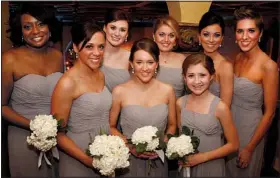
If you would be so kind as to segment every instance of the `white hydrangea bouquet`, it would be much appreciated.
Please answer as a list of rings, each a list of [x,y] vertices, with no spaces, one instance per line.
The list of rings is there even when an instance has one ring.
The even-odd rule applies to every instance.
[[[123,139],[118,136],[109,135],[103,134],[101,132],[101,135],[97,135],[94,140],[89,146],[89,149],[85,151],[88,155],[94,157],[93,162],[92,164],[94,168],[98,169],[101,174],[105,176],[108,176],[115,177],[115,169],[124,168],[128,167],[130,164],[128,160],[129,156],[130,156],[129,152],[129,148],[128,148],[123,140]]]
[[[62,120],[57,121],[55,117],[52,115],[36,115],[35,118],[30,121],[30,130],[32,131],[31,135],[27,137],[27,141],[28,145],[32,145],[33,146],[40,151],[40,153],[38,161],[38,168],[40,168],[43,156],[48,165],[52,165],[50,161],[48,159],[46,154],[51,150],[52,154],[52,156],[58,159],[59,159],[58,151],[56,147],[57,143],[56,137],[57,135],[58,127],[60,127]]]
[[[160,144],[162,140],[160,139],[161,135],[161,133],[156,127],[150,126],[146,126],[136,129],[132,135],[131,139],[128,139],[128,142],[132,144],[135,148],[137,153],[152,152],[156,152],[159,157],[164,164],[164,153],[160,146]],[[151,169],[151,167],[156,166],[154,162],[149,159],[149,169]]]
[[[170,136],[169,134],[169,140],[167,144],[166,151],[165,155],[166,155],[168,159],[173,160],[175,159],[180,160],[183,162],[185,162],[188,160],[185,160],[185,156],[198,152],[197,147],[198,149],[199,143],[199,138],[193,135],[193,131],[191,132],[189,128],[185,126],[183,126],[182,129],[182,134],[179,136]],[[183,171],[182,168],[182,166],[180,166],[178,171],[180,172],[182,170],[183,175],[183,177],[190,177],[190,169],[189,167],[183,168]]]

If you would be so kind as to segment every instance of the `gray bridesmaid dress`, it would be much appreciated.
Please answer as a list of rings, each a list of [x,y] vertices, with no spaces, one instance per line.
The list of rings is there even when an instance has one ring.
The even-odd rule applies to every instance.
[[[73,101],[68,122],[67,127],[67,131],[66,135],[81,149],[85,151],[90,143],[94,140],[94,137],[100,133],[100,128],[104,131],[109,134],[109,113],[112,103],[112,98],[111,94],[105,86],[102,92],[98,93],[91,92],[82,94],[82,95]],[[66,153],[61,151],[60,156],[59,173],[61,177],[100,177],[101,175],[97,170],[88,167],[76,159],[72,157]]]
[[[211,103],[209,111],[207,114],[203,114],[195,112],[185,109],[186,102],[189,96],[190,95],[186,95],[182,98],[181,115],[181,120],[182,126],[188,126],[192,130],[194,130],[194,135],[199,136],[200,142],[198,149],[199,152],[205,152],[213,150],[218,148],[225,144],[222,138],[223,130],[221,125],[219,121],[215,116],[216,108],[221,99],[215,96]],[[223,158],[218,159],[212,160],[198,165],[191,168],[191,177],[225,177],[225,162]]]
[[[154,126],[164,133],[166,127],[168,116],[168,104],[159,104],[152,107],[148,107],[137,105],[129,105],[122,108],[121,113],[121,119],[120,123],[123,130],[123,134],[128,138],[132,138],[131,137],[134,131],[138,128],[149,125]],[[137,158],[132,155],[130,157],[130,166],[122,171],[120,176],[123,177],[168,177],[168,172],[167,159],[163,164],[159,158],[155,160],[157,167],[151,168],[149,176],[149,167],[148,160]]]
[[[182,72],[182,68],[173,68],[161,66],[160,67],[159,71],[156,77],[159,80],[165,83],[169,84],[173,87],[176,97],[177,98],[178,98],[184,95],[185,93],[184,81],[183,79]]]
[[[117,69],[105,66],[106,65],[102,65],[101,69],[103,72],[105,76],[105,84],[107,88],[108,88],[111,93],[113,89],[113,88],[118,85],[126,82],[130,79],[130,75],[128,70],[126,69]]]
[[[240,145],[240,150],[247,145],[251,139],[253,135],[255,130],[259,123],[263,115],[262,111],[263,99],[263,89],[261,84],[257,84],[244,77],[234,77],[234,91],[231,109],[233,116],[233,120],[237,129],[239,137]],[[238,153],[231,154],[227,158],[228,160],[226,165],[227,169],[227,176],[240,177],[259,177],[262,166],[263,153],[264,147],[264,139],[262,139],[255,149],[252,155],[251,161],[248,167],[244,169],[238,168],[236,166],[236,161]]]
[[[214,80],[213,80],[209,88],[209,91],[214,95],[218,97],[220,97],[220,84]]]
[[[57,82],[63,74],[59,72],[55,72],[47,76],[43,76],[35,74],[29,74],[14,82],[14,86],[9,104],[13,109],[14,111],[28,119],[34,119],[36,115],[43,114],[50,115],[50,110],[51,98],[53,90]],[[54,165],[49,168],[44,160],[42,160],[42,164],[39,170],[37,165],[40,152],[31,146],[28,146],[26,139],[31,133],[30,131],[16,126],[10,125],[8,128],[8,144],[9,160],[10,172],[12,177],[54,177],[56,171]]]

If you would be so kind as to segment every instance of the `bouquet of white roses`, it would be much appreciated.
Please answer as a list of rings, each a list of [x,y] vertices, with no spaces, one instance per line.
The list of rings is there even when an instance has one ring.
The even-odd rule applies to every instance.
[[[57,143],[56,138],[59,124],[61,123],[57,121],[53,115],[37,115],[34,119],[30,121],[30,130],[32,131],[31,135],[27,137],[27,142],[28,144],[33,146],[37,149],[41,151],[40,154],[38,162],[38,167],[40,167],[42,158],[43,156],[49,166],[51,164],[46,155],[46,151],[52,150],[52,155],[58,159],[59,159],[58,152],[57,148],[55,147]]]
[[[184,162],[186,162],[185,157],[186,156],[190,154],[195,153],[197,152],[198,144],[199,146],[199,141],[198,137],[194,136],[193,134],[188,127],[184,126],[182,128],[182,134],[178,137],[172,137],[168,140],[165,156],[166,154],[167,158],[171,160],[176,159],[181,160]],[[183,176],[186,177],[190,177],[190,171],[189,167],[185,169],[184,168]],[[180,165],[179,170],[180,171],[182,167]]]
[[[92,164],[94,168],[98,169],[101,174],[105,176],[110,176],[114,177],[115,173],[115,169],[128,167],[130,165],[128,160],[130,153],[129,155],[129,150],[124,141],[118,136],[107,135],[103,134],[104,135],[99,135],[95,137],[94,142],[89,145],[89,148],[86,153],[96,159],[94,159]]]

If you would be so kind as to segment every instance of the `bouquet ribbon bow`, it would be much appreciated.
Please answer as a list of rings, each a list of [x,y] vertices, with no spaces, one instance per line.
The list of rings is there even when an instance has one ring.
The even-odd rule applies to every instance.
[[[47,164],[51,166],[52,165],[50,161],[48,159],[46,155],[46,152],[41,151],[39,156],[38,163],[38,167],[39,169],[40,165],[41,167],[43,156]],[[59,160],[59,153],[57,147],[53,147],[51,150],[53,157],[54,157]]]

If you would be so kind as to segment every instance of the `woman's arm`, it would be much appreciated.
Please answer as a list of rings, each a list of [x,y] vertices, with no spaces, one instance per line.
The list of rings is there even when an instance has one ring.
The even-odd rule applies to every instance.
[[[173,89],[170,85],[169,89],[168,96],[169,103],[168,101],[168,122],[166,131],[166,135],[169,134],[170,134],[174,135],[176,132],[177,125],[176,120],[176,97]],[[166,136],[164,140],[167,141],[167,137]]]
[[[176,110],[177,124],[177,128],[179,128],[179,133],[180,135],[181,127],[182,127],[181,124],[181,111],[182,107],[181,109],[182,103],[182,97],[178,98],[180,99],[177,99],[176,104]]]
[[[239,141],[236,129],[234,125],[229,107],[225,103],[221,101],[218,105],[216,111],[216,116],[219,120],[223,128],[224,134],[227,141],[228,142],[224,145],[216,149],[206,152],[202,152],[188,156],[188,162],[185,166],[194,166],[201,163],[220,158],[224,157],[233,152],[237,151],[239,146]]]
[[[221,69],[219,78],[220,88],[220,97],[224,103],[225,102],[229,107],[231,106],[233,91],[234,75],[233,70],[233,66],[229,61],[223,60],[221,65],[220,66]]]
[[[264,110],[264,114],[257,127],[249,143],[240,151],[239,157],[241,164],[240,162],[240,167],[245,168],[243,167],[247,167],[251,159],[251,156],[254,151],[254,150],[266,133],[270,126],[272,122],[277,103],[278,95],[278,87],[279,75],[277,65],[274,61],[270,60],[268,60],[268,61],[264,66],[263,84],[264,96],[264,104],[265,108]]]
[[[122,88],[121,86],[117,86],[113,89],[112,94],[112,106],[110,112],[109,123],[110,127],[110,131],[112,135],[116,135],[121,137],[124,141],[126,144],[127,142],[127,138],[122,134],[121,133],[117,128],[117,124],[118,118],[121,108],[121,92]]]
[[[69,115],[72,104],[74,98],[75,86],[75,82],[64,74],[57,84],[53,93],[51,103],[51,114],[56,115],[57,119],[63,119],[62,126],[62,127],[66,127],[69,117]],[[59,147],[71,156],[78,160],[89,167],[92,167],[92,158],[84,153],[84,151],[79,148],[64,132],[59,132],[57,136],[58,143]]]
[[[2,88],[1,94],[2,98],[1,99],[1,105],[2,111],[4,118],[13,123],[19,126],[29,129],[29,126],[30,120],[20,115],[16,112],[9,106],[8,105],[11,95],[14,85],[13,77],[14,65],[15,61],[16,63],[16,58],[14,54],[13,55],[11,51],[9,51],[2,56],[2,73],[1,71],[2,79],[2,83],[1,90]]]

